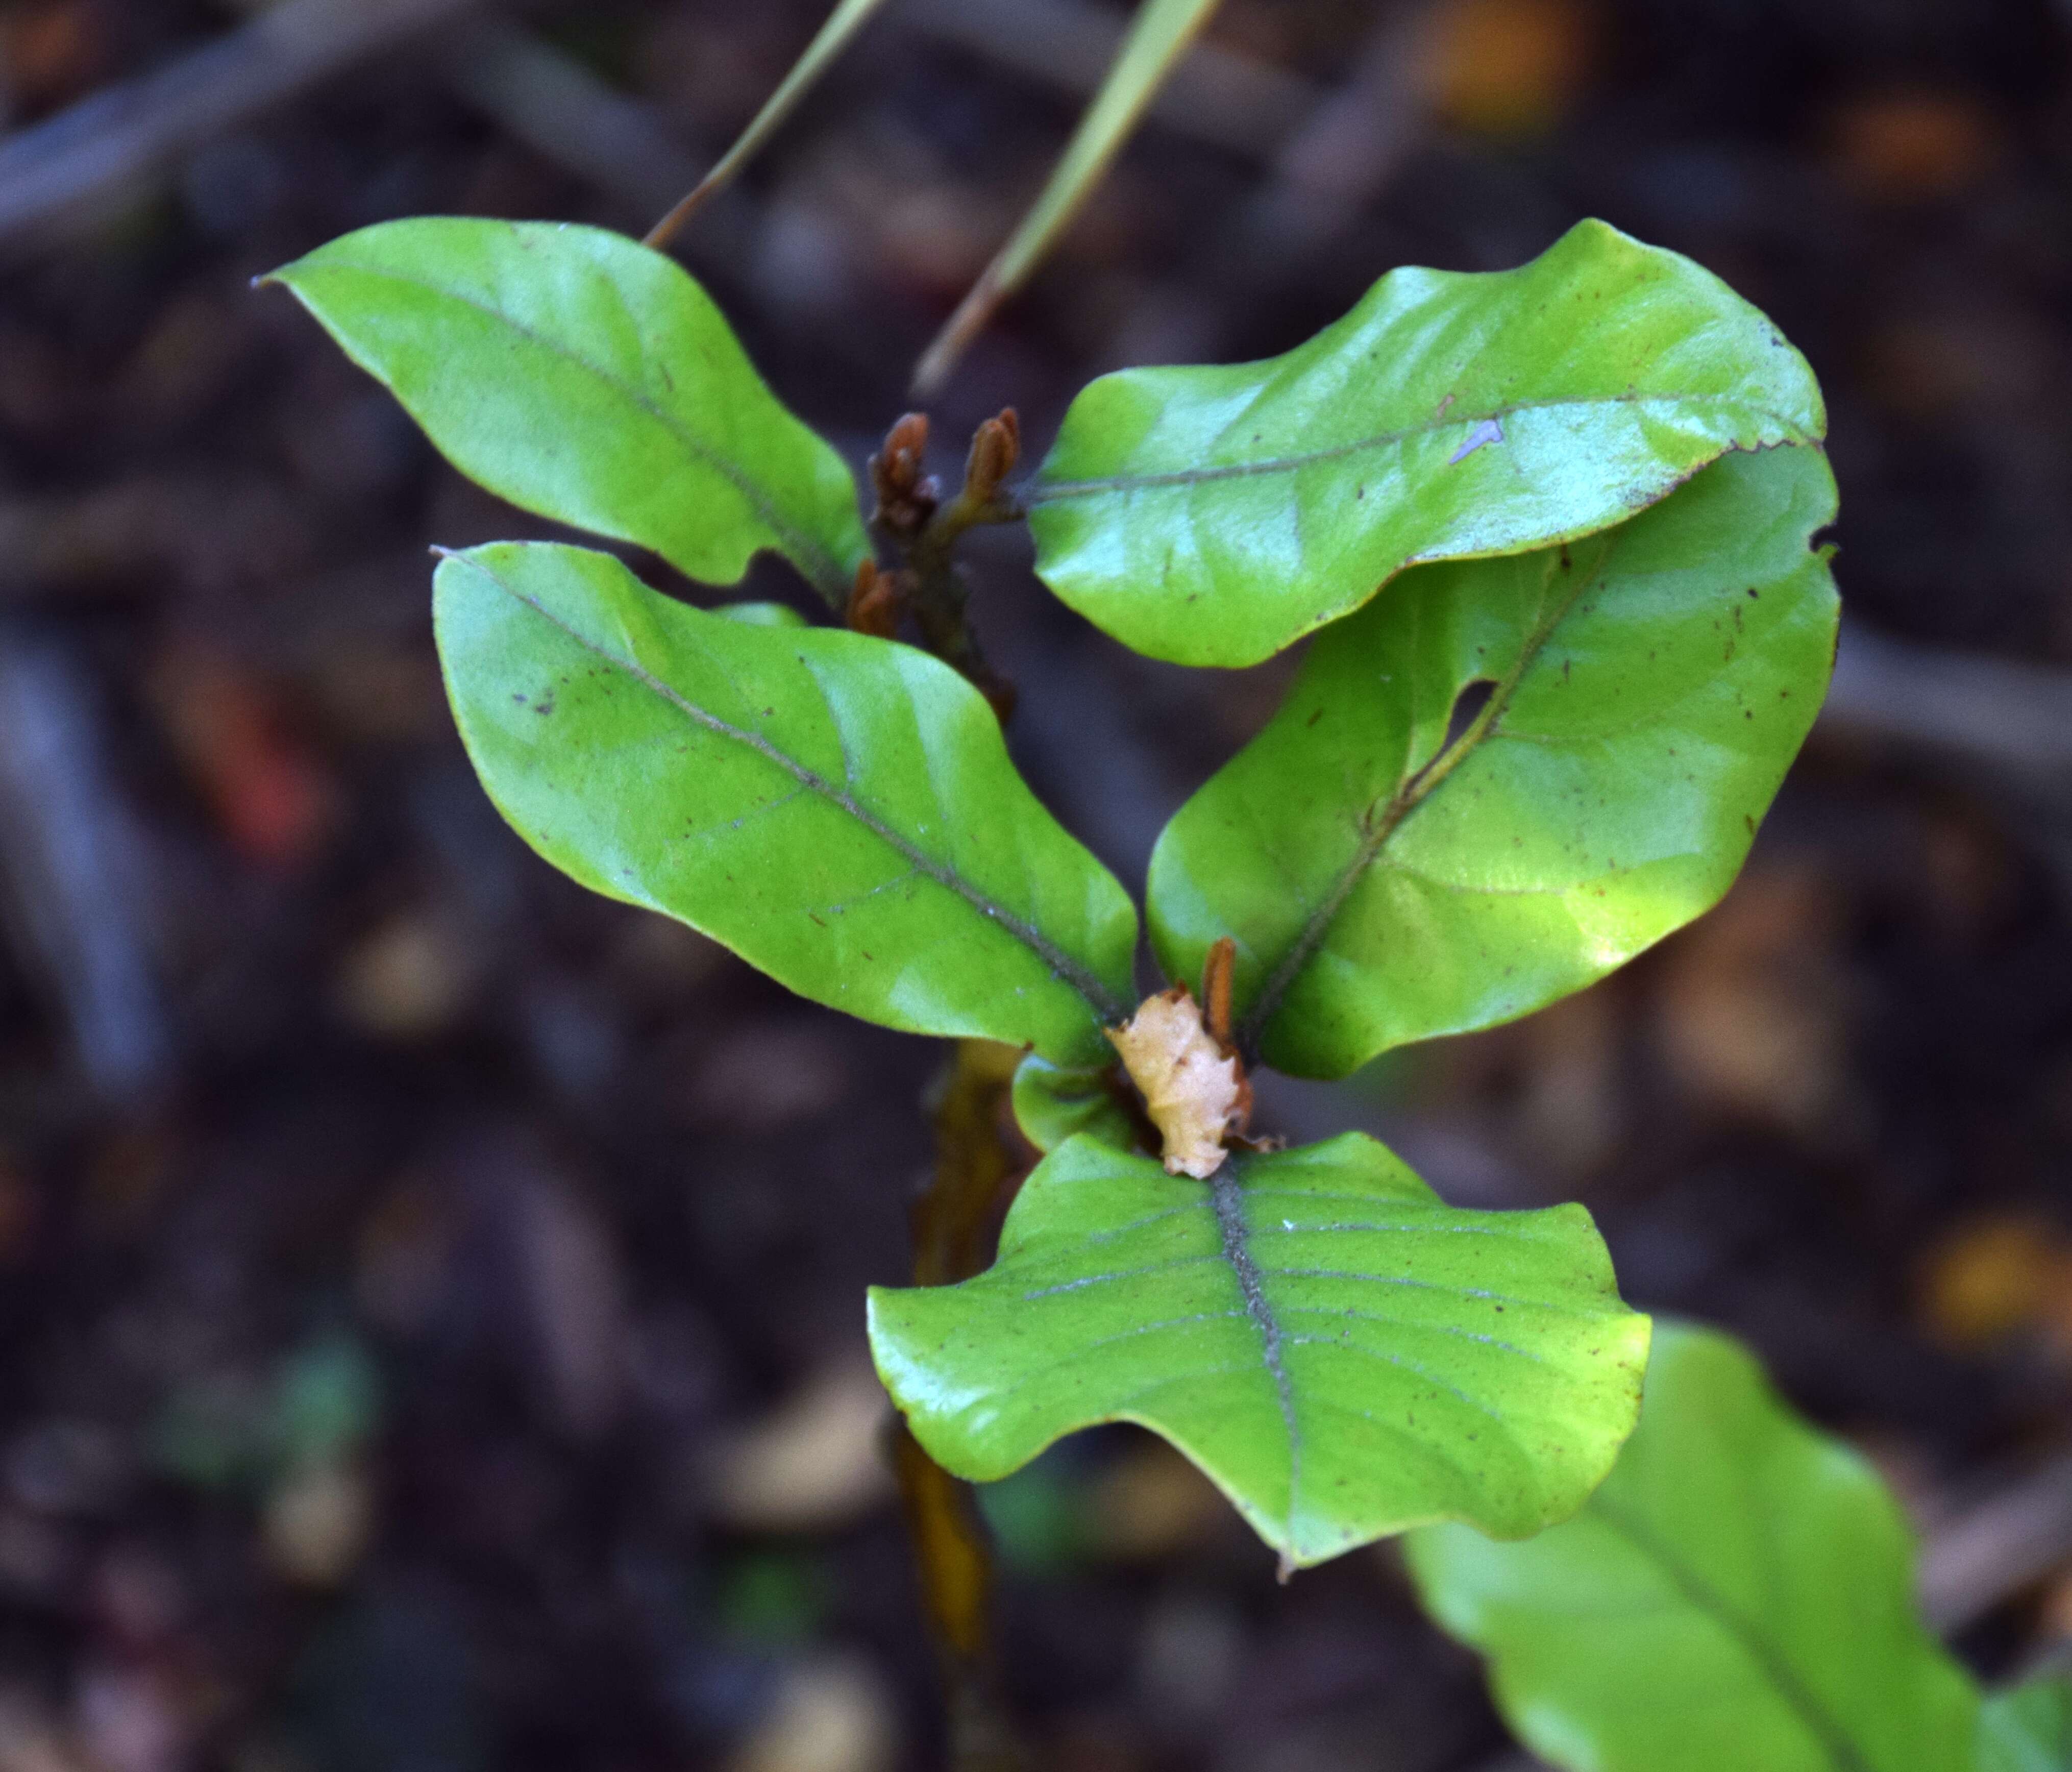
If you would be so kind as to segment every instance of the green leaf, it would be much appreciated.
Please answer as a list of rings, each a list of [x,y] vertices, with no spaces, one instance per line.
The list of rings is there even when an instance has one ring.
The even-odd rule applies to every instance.
[[[1013,1079],[1011,1100],[1017,1121],[1024,1135],[1041,1151],[1050,1152],[1073,1135],[1083,1133],[1123,1151],[1138,1149],[1138,1130],[1117,1091],[1131,1088],[1113,1065],[1096,1068],[1062,1067],[1031,1052],[1018,1065]]]
[[[632,241],[594,228],[470,219],[423,218],[381,224],[342,237],[276,273],[358,364],[385,384],[459,471],[520,507],[561,522],[651,549],[693,579],[731,584],[761,549],[779,550],[832,602],[845,598],[868,550],[852,475],[831,447],[779,403],[754,368],[717,306],[679,265]]]
[[[1981,1708],[1979,1772],[2072,1772],[2072,1678],[2059,1675],[2034,1678],[2016,1688],[1991,1695]]]
[[[1532,1752],[1580,1772],[1967,1772],[1973,1765],[1979,1706],[1975,1687],[1927,1633],[1915,1606],[1912,1537],[1896,1503],[1863,1458],[1806,1425],[1776,1398],[1753,1357],[1728,1337],[1665,1322],[1657,1328],[1640,1425],[1610,1476],[1577,1517],[1526,1544],[1498,1544],[1457,1525],[1420,1531],[1407,1541],[1410,1566],[1426,1606],[1448,1630],[1488,1655],[1498,1707]]]
[[[1272,1155],[1234,1154],[1206,1185],[1081,1136],[1063,1143],[1032,1173],[1006,1219],[997,1266],[957,1287],[872,1291],[870,1334],[880,1374],[923,1447],[956,1475],[985,1482],[1007,1475],[1064,1434],[1102,1421],[1135,1421],[1164,1436],[1200,1466],[1289,1564],[1309,1564],[1420,1521],[1462,1517],[1509,1536],[1531,1532],[1572,1512],[1605,1473],[1634,1420],[1649,1323],[1620,1304],[1603,1244],[1580,1206],[1523,1214],[1455,1211],[1371,1138],[1355,1134]]]
[[[1133,369],[1100,378],[1080,393],[1029,493],[1040,575],[1063,600],[1133,648],[1187,664],[1247,666],[1365,602],[1408,564],[1507,554],[1595,532],[1656,500],[1725,452],[1815,441],[1825,433],[1825,410],[1811,370],[1765,317],[1691,261],[1587,220],[1525,267],[1503,273],[1392,271],[1345,318],[1282,357],[1237,366]]]
[[[649,590],[614,557],[559,545],[498,544],[447,557],[435,576],[434,622],[449,692],[471,760],[502,812],[542,856],[594,890],[688,922],[804,996],[897,1029],[1026,1043],[1063,1063],[1098,1063],[1108,1048],[1100,1030],[1131,1001],[1135,913],[1120,884],[1038,804],[1010,764],[997,721],[982,697],[949,667],[911,648],[842,631],[759,627],[697,611]]]
[[[1149,872],[1153,945],[1170,976],[1197,977],[1211,943],[1229,933],[1238,947],[1234,994],[1240,1042],[1295,1075],[1341,1076],[1391,1046],[1517,1018],[1591,982],[1713,904],[1729,886],[1819,705],[1832,666],[1838,606],[1826,560],[1807,541],[1834,513],[1833,481],[1819,452],[1798,449],[1728,457],[1629,524],[1565,547],[1501,560],[1424,568],[1314,643],[1284,706],[1259,737],[1183,807],[1159,840]],[[1494,685],[1478,716],[1449,742],[1458,697],[1472,684]]]

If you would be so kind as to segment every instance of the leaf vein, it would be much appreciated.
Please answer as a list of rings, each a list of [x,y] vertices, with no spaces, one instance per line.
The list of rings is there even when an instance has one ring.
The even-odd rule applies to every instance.
[[[1079,1277],[1051,1286],[1023,1293],[1022,1301],[1029,1302],[1104,1284],[1153,1277],[1185,1267],[1204,1264],[1221,1259],[1218,1255],[1206,1254],[1174,1258],[1138,1268]]]
[[[1452,1325],[1397,1318],[1353,1309],[1323,1306],[1283,1305],[1282,1311],[1289,1315],[1309,1315],[1333,1319],[1349,1319],[1391,1328],[1442,1334],[1484,1345],[1554,1371],[1562,1370],[1556,1362],[1493,1335]],[[1296,1338],[1303,1341],[1322,1341],[1324,1338]]]
[[[854,797],[765,739],[700,709],[667,683],[631,660],[606,650],[536,600],[505,582],[474,557],[462,553],[446,557],[462,561],[512,599],[532,610],[584,650],[623,672],[698,726],[754,751],[800,784],[845,812],[927,878],[979,911],[1042,960],[1054,975],[1077,991],[1104,1023],[1119,1020],[1128,1012],[1092,972],[1071,958],[1026,921],[1001,905],[954,870],[935,860],[872,813]]]
[[[737,464],[698,439],[689,429],[642,391],[600,364],[488,303],[420,277],[356,265],[359,273],[417,288],[484,315],[520,335],[533,344],[583,370],[632,401],[672,434],[687,452],[725,479],[739,491],[768,529],[800,562],[823,594],[832,597],[849,589],[838,561],[818,541],[780,515],[772,499]]]
[[[1659,1568],[1669,1584],[1696,1610],[1713,1619],[1753,1662],[1816,1740],[1837,1772],[1877,1772],[1840,1725],[1783,1655],[1762,1638],[1756,1626],[1741,1614],[1703,1576],[1684,1563],[1642,1520],[1629,1514],[1601,1493],[1592,1500],[1590,1510]]]
[[[1497,685],[1472,724],[1433,761],[1403,781],[1375,816],[1353,858],[1308,916],[1281,960],[1267,979],[1239,1030],[1238,1042],[1244,1050],[1256,1054],[1260,1039],[1288,990],[1320,947],[1353,892],[1404,820],[1493,730],[1526,674],[1568,612],[1585,590],[1601,582],[1618,549],[1618,533],[1614,531],[1590,572],[1574,574],[1571,588],[1536,625],[1511,668]],[[1551,578],[1557,557],[1549,555],[1548,570]]]
[[[1455,1297],[1477,1298],[1587,1319],[1601,1316],[1605,1313],[1585,1308],[1523,1297],[1484,1289],[1452,1285],[1406,1277],[1338,1270],[1269,1267],[1261,1271],[1274,1277],[1343,1281],[1362,1284],[1433,1291]]]
[[[1504,419],[1523,413],[1610,406],[1712,407],[1748,412],[1782,433],[1790,434],[1794,429],[1786,417],[1730,396],[1622,394],[1579,399],[1523,401],[1424,423],[1300,454],[1190,469],[1076,480],[1036,481],[1025,495],[1030,505],[1168,486],[1191,486],[1230,479],[1299,471],[1306,467],[1405,442],[1416,438]]]
[[[1289,1445],[1288,1523],[1292,1532],[1300,1494],[1302,1440],[1290,1378],[1282,1358],[1282,1330],[1266,1294],[1261,1271],[1250,1252],[1240,1186],[1233,1172],[1240,1166],[1228,1160],[1209,1180],[1211,1196],[1223,1239],[1223,1252],[1238,1281],[1246,1313],[1260,1332],[1264,1362],[1274,1384]]]

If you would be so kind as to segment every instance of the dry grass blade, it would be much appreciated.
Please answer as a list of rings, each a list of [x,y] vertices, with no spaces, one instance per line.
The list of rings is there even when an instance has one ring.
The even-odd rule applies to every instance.
[[[726,153],[705,176],[646,236],[645,245],[663,249],[713,195],[726,186],[786,120],[792,110],[883,3],[883,0],[840,0],[834,10],[781,83]]]
[[[545,159],[584,179],[636,214],[652,212],[697,178],[698,160],[676,140],[651,106],[616,89],[590,69],[534,33],[493,15],[459,32],[445,55],[446,78],[458,96]]]
[[[914,376],[914,392],[924,396],[940,387],[969,343],[1005,300],[1021,286],[1081,208],[1170,73],[1215,10],[1216,0],[1145,0],[1107,76],[1038,199],[919,363]]]
[[[939,42],[954,44],[1038,85],[1084,97],[1098,91],[1130,29],[1128,17],[1097,0],[903,0],[901,23]],[[1303,76],[1227,45],[1199,40],[1178,60],[1145,115],[1175,134],[1236,154],[1269,158],[1303,123],[1324,96]]]
[[[2072,1552],[2072,1455],[2060,1454],[2055,1460],[1992,1493],[1955,1517],[1940,1523],[1926,1537],[1920,1564],[1920,1586],[1924,1610],[1937,1628],[1949,1634],[1966,1629],[2009,1598],[2046,1579]]]

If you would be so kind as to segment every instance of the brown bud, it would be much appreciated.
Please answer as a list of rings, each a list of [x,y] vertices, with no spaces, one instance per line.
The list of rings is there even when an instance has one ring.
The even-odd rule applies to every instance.
[[[882,467],[882,478],[886,489],[902,493],[911,492],[919,483],[929,436],[930,421],[926,413],[910,413],[902,417],[890,430],[878,459]]]
[[[1018,417],[1013,408],[1006,408],[997,417],[982,422],[974,435],[968,461],[965,481],[965,495],[971,501],[981,505],[990,504],[1018,460],[1020,451]]]
[[[870,477],[878,502],[875,520],[896,533],[911,534],[922,528],[939,504],[939,488],[923,471],[930,426],[926,413],[906,413],[890,429],[883,446],[870,463]]]

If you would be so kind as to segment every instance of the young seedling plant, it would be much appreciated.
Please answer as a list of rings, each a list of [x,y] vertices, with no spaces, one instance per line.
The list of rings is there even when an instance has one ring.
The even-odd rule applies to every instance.
[[[926,421],[902,419],[872,463],[870,527],[850,469],[771,394],[705,291],[661,253],[592,228],[419,218],[352,233],[275,273],[356,362],[388,386],[458,469],[524,510],[652,553],[705,585],[734,585],[760,551],[783,555],[827,603],[825,626],[767,603],[700,609],[649,587],[618,554],[559,543],[500,542],[445,555],[433,578],[436,637],[457,724],[487,793],[537,853],[598,893],[685,921],[804,997],[889,1027],[964,1042],[939,1114],[944,1174],[916,1222],[917,1280],[867,1300],[877,1366],[911,1433],[899,1454],[933,1619],[955,1665],[983,1655],[984,1560],[950,1478],[999,1479],[1076,1429],[1128,1420],[1166,1437],[1207,1474],[1289,1571],[1420,1527],[1417,1568],[1441,1619],[1495,1654],[1499,1691],[1531,1716],[1537,1638],[1499,1593],[1514,1542],[1578,1515],[1635,1429],[1651,1324],[1625,1305],[1587,1212],[1457,1211],[1363,1133],[1292,1149],[1250,1133],[1251,1078],[1260,1067],[1333,1079],[1400,1046],[1509,1022],[1585,988],[1714,904],[1732,881],[1819,704],[1832,667],[1838,603],[1819,533],[1836,515],[1821,397],[1809,367],[1766,318],[1693,262],[1585,221],[1521,269],[1481,275],[1399,269],[1309,343],[1260,364],[1124,371],[1087,387],[1027,478],[1011,413],[981,428],[954,497],[925,477]],[[1017,775],[1001,730],[1013,694],[978,651],[952,554],[964,528],[1026,519],[1042,582],[1085,619],[1141,653],[1202,668],[1249,665],[1309,639],[1285,705],[1165,828],[1143,899],[1156,981],[1140,975],[1137,907]],[[986,1211],[1015,1178],[987,1114],[1011,1075],[1013,1116],[1042,1158],[1020,1183],[993,1252]],[[1901,1770],[1931,1762],[1830,1745],[1827,1758],[1745,1753],[1735,1765]],[[1592,1676],[1643,1700],[1646,1643],[1609,1647]],[[1634,1770],[1692,1762],[1595,1754],[1527,1729],[1560,1764]],[[1679,1338],[1676,1371],[1733,1360]]]

